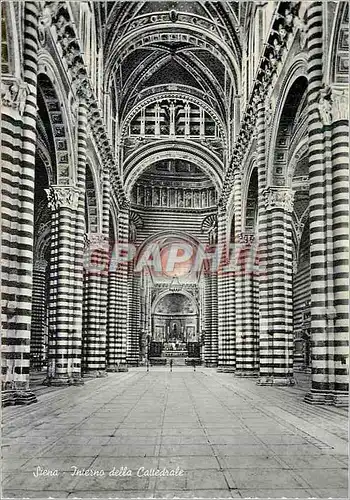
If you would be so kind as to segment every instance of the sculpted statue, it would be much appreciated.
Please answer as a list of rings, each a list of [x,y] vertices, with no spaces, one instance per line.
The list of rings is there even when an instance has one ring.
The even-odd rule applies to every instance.
[[[136,240],[137,233],[136,228],[135,222],[134,221],[130,221],[129,236],[130,243],[134,243]]]
[[[324,125],[330,125],[332,120],[332,110],[331,89],[328,87],[324,87],[326,88],[321,89],[319,93],[319,112],[321,120],[322,121]]]
[[[25,107],[27,95],[29,94],[29,88],[28,84],[19,80],[11,82],[7,85],[3,82],[1,91],[2,99],[2,104],[5,106],[11,107],[18,110],[21,116],[23,114]]]

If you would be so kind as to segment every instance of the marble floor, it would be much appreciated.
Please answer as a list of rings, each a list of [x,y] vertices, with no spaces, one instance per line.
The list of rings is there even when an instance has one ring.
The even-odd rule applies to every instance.
[[[347,498],[347,413],[345,408],[315,407],[303,402],[304,391],[298,386],[290,388],[260,387],[252,380],[235,378],[232,374],[217,373],[214,369],[175,367],[171,374],[167,368],[152,368],[148,374],[144,368],[135,368],[126,373],[111,374],[107,377],[88,381],[84,386],[72,387],[41,393],[36,404],[26,407],[7,407],[3,411],[2,452],[2,498],[269,498]]]

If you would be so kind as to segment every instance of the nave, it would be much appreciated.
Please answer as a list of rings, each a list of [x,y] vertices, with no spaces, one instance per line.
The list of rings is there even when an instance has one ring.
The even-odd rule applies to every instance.
[[[111,374],[107,379],[92,379],[83,386],[55,390],[41,395],[39,403],[27,407],[5,408],[3,414],[3,497],[8,498],[203,498],[347,498],[347,412],[344,408],[314,407],[303,401],[304,390],[297,387],[292,389],[272,387],[258,387],[249,379],[234,379],[228,374],[218,373],[212,368],[194,368],[175,366],[172,373],[168,368],[156,367],[147,372],[145,368],[133,368],[127,373]],[[144,475],[146,471],[177,470],[183,470],[183,475],[162,477]],[[43,470],[57,471],[58,476],[35,476],[38,465]],[[108,475],[117,470],[130,470],[132,475]],[[90,475],[72,475],[73,471],[84,470]],[[101,474],[92,476],[95,470]]]

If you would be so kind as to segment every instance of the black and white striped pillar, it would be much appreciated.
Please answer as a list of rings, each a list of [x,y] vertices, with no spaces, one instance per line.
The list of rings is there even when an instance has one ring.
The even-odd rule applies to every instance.
[[[228,234],[227,222],[228,216],[226,210],[220,210],[218,214],[218,244],[221,248],[220,253],[221,257],[217,272],[218,315],[218,371],[223,372],[235,372],[235,356],[234,341],[232,337],[232,329],[230,303],[235,301],[230,293],[231,289],[231,282],[233,278],[232,273],[227,269],[229,261],[229,249],[227,248]]]
[[[118,262],[118,258],[123,256],[127,251],[129,240],[128,235],[129,231],[128,224],[129,219],[128,210],[124,209],[119,212],[118,223],[118,239],[116,243],[116,251],[114,257],[117,259],[112,259],[109,272],[108,289],[107,343],[107,366],[110,371],[114,370],[127,371],[127,342],[128,320],[128,263],[125,258]]]
[[[76,272],[75,268],[76,236],[76,222],[81,190],[72,186],[51,186],[47,191],[48,205],[52,212],[51,231],[50,276],[49,334],[49,353],[48,382],[57,385],[71,383],[80,383],[81,372],[80,367],[80,352],[79,356],[79,368],[77,364],[77,341],[81,341],[81,333],[77,332],[76,319],[73,314],[77,311],[76,298]]]
[[[348,100],[343,88],[333,89],[324,84],[323,54],[325,49],[323,42],[323,1],[309,4],[307,15],[308,39],[308,111],[310,202],[310,256],[311,278],[311,324],[310,329],[312,344],[312,388],[305,398],[307,402],[314,404],[347,404],[348,392],[348,188]]]
[[[86,235],[86,242],[84,268],[83,318],[83,354],[82,365],[84,376],[103,376],[106,366],[106,331],[105,324],[106,310],[103,311],[102,296],[107,294],[102,285],[102,281],[103,275],[107,275],[108,263],[106,259],[108,244],[105,235],[98,233],[90,233]]]
[[[292,289],[293,256],[292,237],[292,218],[294,193],[290,188],[270,187],[265,190],[265,207],[267,219],[268,247],[267,246],[268,256],[266,268],[266,274],[268,301],[267,308],[268,315],[267,326],[263,346],[268,348],[263,350],[260,342],[260,385],[268,384],[287,385],[293,384],[293,312]]]
[[[239,233],[239,245],[236,278],[236,306],[237,310],[236,325],[236,376],[254,376],[258,375],[258,338],[259,334],[258,329],[257,315],[258,311],[258,301],[255,292],[257,284],[255,267],[256,263],[256,248],[254,235],[246,233]]]
[[[38,26],[39,7],[37,2],[27,1],[24,6],[23,35],[23,79],[2,78],[2,86],[6,91],[2,99],[1,114],[1,126],[2,142],[1,146],[2,166],[2,312],[2,395],[3,405],[26,404],[36,401],[35,396],[29,389],[30,341],[32,302],[32,294],[34,211],[34,189],[37,105]],[[15,185],[18,195],[14,200],[13,191]]]
[[[41,370],[42,368],[44,359],[46,355],[45,336],[47,325],[47,295],[46,276],[48,262],[43,259],[36,259],[34,263],[33,274],[32,308],[31,338],[30,341],[31,367],[36,370]]]

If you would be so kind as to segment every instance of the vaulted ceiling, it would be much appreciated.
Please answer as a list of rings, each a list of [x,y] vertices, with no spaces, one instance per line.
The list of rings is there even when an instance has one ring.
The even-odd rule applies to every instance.
[[[105,12],[104,51],[106,74],[106,81],[113,82],[118,96],[119,116],[121,120],[146,94],[159,92],[170,86],[175,91],[195,95],[217,110],[225,121],[240,79],[241,51],[239,38],[238,3],[229,1],[223,2],[184,1],[180,2],[167,1],[141,2],[106,2]]]

